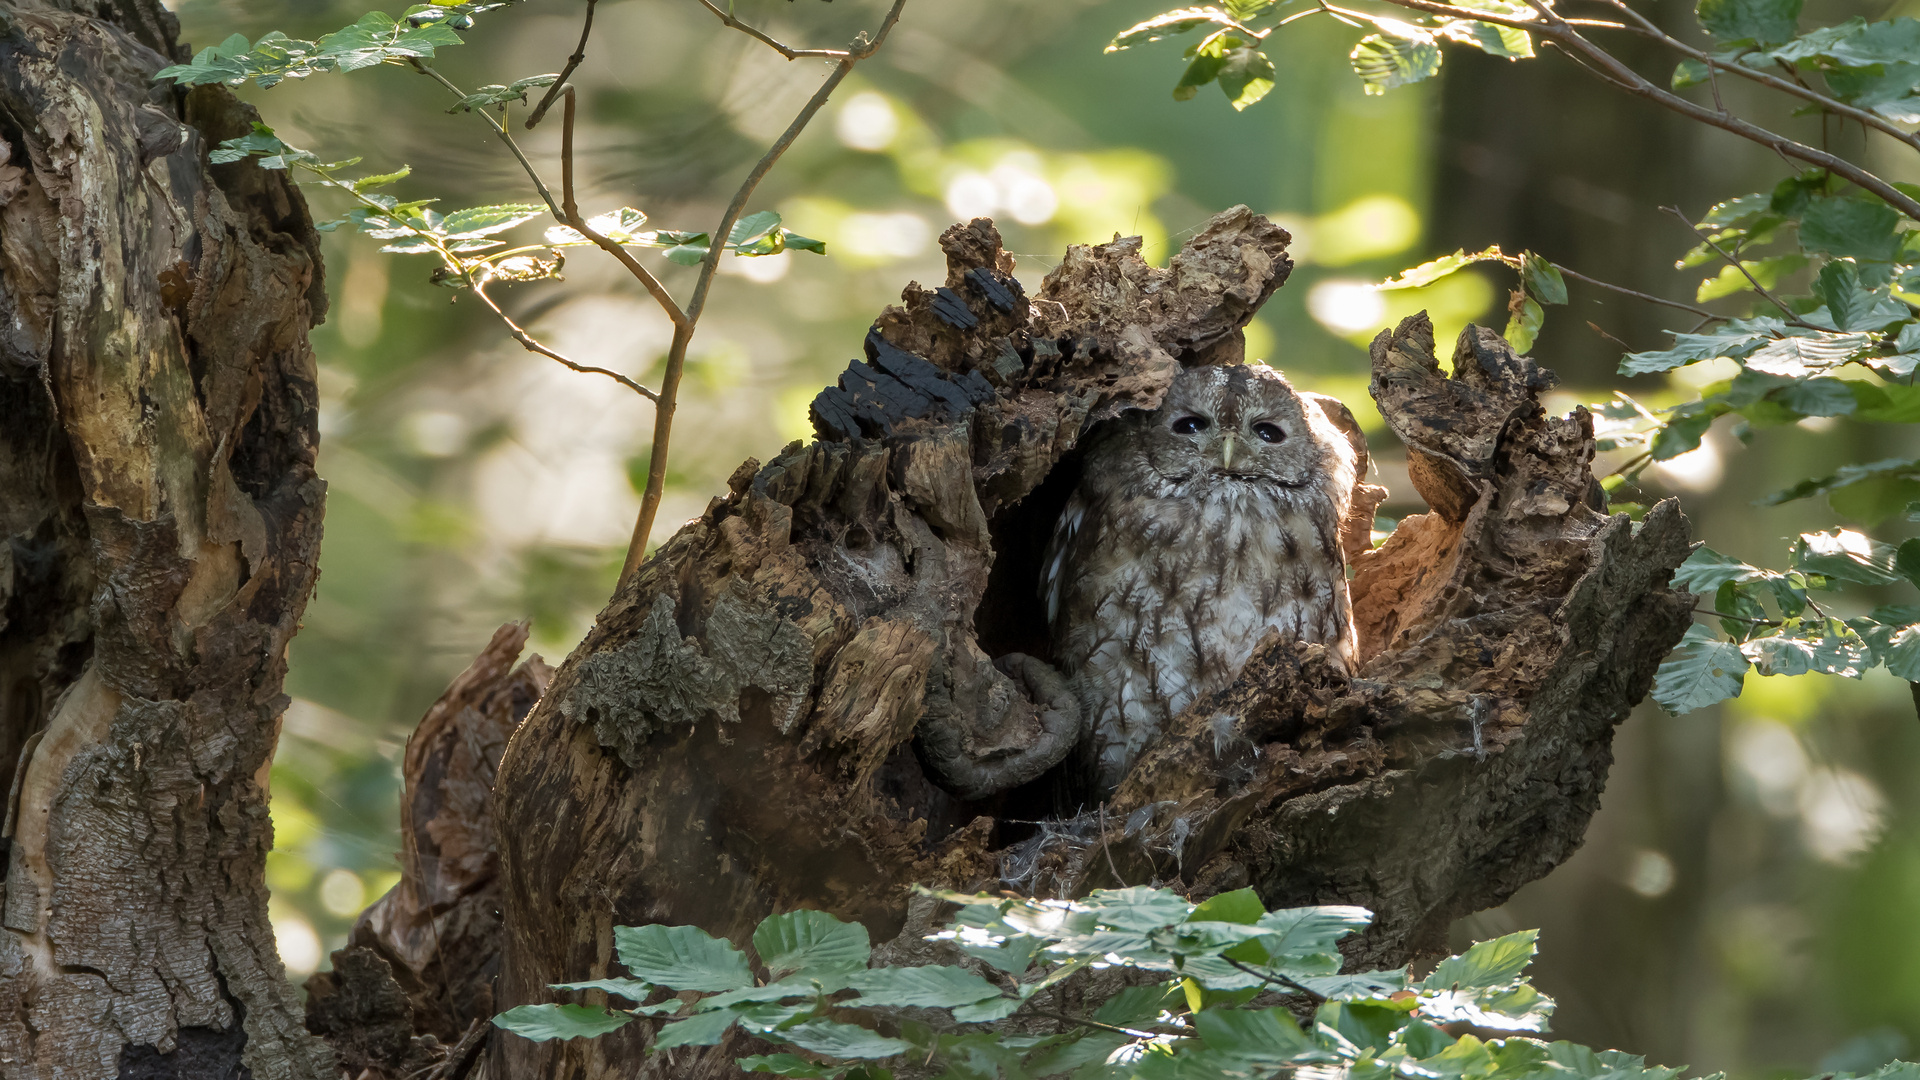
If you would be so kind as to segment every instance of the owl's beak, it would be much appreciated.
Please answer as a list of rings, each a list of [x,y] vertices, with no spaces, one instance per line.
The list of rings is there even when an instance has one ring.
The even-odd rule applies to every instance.
[[[1236,439],[1234,434],[1228,433],[1222,436],[1222,467],[1224,471],[1231,471],[1236,445]]]

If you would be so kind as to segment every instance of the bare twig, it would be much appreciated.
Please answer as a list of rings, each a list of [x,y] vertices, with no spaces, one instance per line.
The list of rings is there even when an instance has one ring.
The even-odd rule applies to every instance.
[[[560,208],[530,160],[511,137],[506,119],[506,109],[503,104],[500,117],[497,121],[488,113],[479,109],[472,110],[498,135],[513,154],[526,173],[544,202],[556,218],[561,218]],[[464,100],[467,96],[460,88],[431,66],[416,57],[410,59],[411,66],[417,71],[437,81],[458,99]]]
[[[676,325],[657,402],[648,473],[640,508],[618,586],[623,588],[642,563],[663,494],[673,418],[677,405],[677,395],[693,330],[701,316],[730,233],[758,185],[856,65],[880,48],[899,19],[907,0],[895,0],[872,39],[863,35],[840,57],[826,80],[741,183],[715,231],[685,311],[685,323]]]
[[[1613,85],[1697,121],[1726,130],[1791,158],[1826,170],[1874,194],[1910,218],[1920,222],[1920,201],[1896,189],[1889,182],[1848,160],[1694,102],[1655,85],[1579,33],[1578,29],[1540,0],[1527,0],[1540,13],[1541,19],[1521,19],[1430,0],[1384,0],[1394,6],[1435,15],[1478,21],[1528,31],[1552,42],[1581,61],[1581,66]],[[1735,66],[1731,70],[1744,76],[1765,75]]]
[[[1727,318],[1700,307],[1630,289],[1587,276],[1557,263],[1550,263],[1554,268],[1565,276],[1598,287],[1647,302],[1682,310],[1714,320],[1723,320]]]
[[[587,46],[591,33],[597,0],[586,0],[586,13],[580,38],[575,51],[569,58],[556,79],[525,121],[525,129],[532,130],[542,120],[556,99],[567,85],[569,77],[585,59]]]
[[[1781,310],[1787,317],[1785,321],[1791,325],[1811,330],[1824,331],[1828,329],[1801,320],[1787,304],[1760,283],[1757,279],[1739,259],[1728,252],[1705,232],[1701,231],[1678,207],[1668,206],[1660,209],[1677,218],[1704,243],[1745,276],[1757,293]]]
[[[527,333],[486,294],[484,280],[474,280],[470,290],[500,318],[512,336],[528,350],[549,358],[577,372],[604,375],[657,404],[659,400],[659,394],[623,375],[608,369],[578,363],[544,345]]]
[[[1260,978],[1264,981],[1305,996],[1316,1006],[1326,1003],[1327,997],[1284,975],[1258,969],[1226,956],[1219,957],[1242,971]]]
[[[568,85],[563,88],[564,98],[562,144],[562,206],[556,215],[564,223],[616,258],[647,290],[668,316],[678,332],[681,328],[690,326],[688,318],[662,283],[622,245],[591,229],[578,211],[575,195],[573,142],[577,102],[574,87]]]
[[[1761,626],[1781,626],[1781,621],[1775,620],[1759,619],[1729,614],[1706,608],[1696,606],[1691,609],[1694,614],[1710,616],[1735,621]]]
[[[738,19],[729,12],[722,9],[710,0],[699,1],[726,26],[740,31],[774,49],[789,61],[804,57],[842,59],[849,55],[849,50],[805,49],[793,49],[754,27]]]

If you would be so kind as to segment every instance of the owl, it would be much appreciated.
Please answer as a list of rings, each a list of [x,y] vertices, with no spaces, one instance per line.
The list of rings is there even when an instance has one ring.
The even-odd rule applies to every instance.
[[[1102,798],[1116,787],[1144,746],[1196,697],[1229,685],[1269,629],[1288,639],[1325,644],[1337,663],[1350,669],[1355,648],[1341,534],[1365,452],[1347,433],[1356,429],[1344,406],[1331,398],[1297,393],[1280,373],[1262,364],[1183,367],[1156,412],[1133,411],[1094,430],[1084,444],[1084,474],[1063,513],[1046,552],[1041,587],[1058,662],[1082,708],[1081,764]]]

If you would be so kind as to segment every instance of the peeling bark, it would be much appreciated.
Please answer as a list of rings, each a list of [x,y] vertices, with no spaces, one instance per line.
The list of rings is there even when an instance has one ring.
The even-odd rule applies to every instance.
[[[1686,522],[1669,502],[1638,524],[1603,514],[1591,476],[1590,418],[1546,416],[1537,398],[1552,376],[1478,327],[1463,336],[1451,378],[1440,373],[1424,316],[1375,342],[1373,396],[1415,458],[1414,481],[1435,512],[1408,520],[1382,548],[1358,556],[1352,586],[1365,661],[1351,680],[1329,666],[1322,648],[1265,642],[1234,686],[1192,705],[1139,761],[1110,806],[1077,813],[1086,794],[1026,768],[1054,738],[1048,637],[1035,591],[1041,551],[1079,471],[1075,448],[1090,424],[1157,403],[1180,363],[1240,361],[1243,327],[1289,272],[1286,232],[1241,206],[1217,217],[1164,269],[1142,262],[1137,238],[1070,250],[1033,299],[1025,298],[990,221],[955,227],[942,237],[950,272],[938,289],[913,285],[878,319],[859,360],[812,407],[819,438],[737,471],[729,493],[669,540],[611,603],[506,749],[496,795],[506,904],[499,1006],[552,999],[547,983],[613,976],[612,925],[689,922],[742,943],[771,912],[811,906],[864,922],[886,956],[923,956],[930,905],[909,900],[908,886],[1009,887],[1059,894],[1154,879],[1202,895],[1252,883],[1270,904],[1363,903],[1381,914],[1353,959],[1392,965],[1435,949],[1448,922],[1543,874],[1577,846],[1605,779],[1611,734],[1684,628],[1688,601],[1666,584],[1688,547]],[[730,1076],[738,1044],[643,1058],[647,1023],[605,1038],[541,1044],[495,1037],[492,1076]],[[1378,495],[1367,491],[1342,537],[1358,551]]]
[[[84,5],[41,1],[0,4],[0,458],[0,787],[8,790],[0,964],[0,1073],[8,1077],[331,1077],[331,1053],[304,1031],[267,922],[263,862],[271,841],[265,772],[278,734],[286,647],[313,586],[324,486],[313,471],[317,398],[307,332],[325,309],[317,240],[300,194],[283,177],[246,165],[208,166],[209,145],[246,131],[255,114],[220,88],[180,94],[150,80],[176,50],[174,17],[153,0]]]

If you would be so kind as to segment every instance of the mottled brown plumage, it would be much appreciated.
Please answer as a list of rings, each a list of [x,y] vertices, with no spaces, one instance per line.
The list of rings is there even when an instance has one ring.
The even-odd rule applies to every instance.
[[[1340,536],[1360,465],[1345,408],[1333,399],[1297,393],[1274,369],[1256,364],[1185,368],[1177,375],[1158,411],[1129,413],[1088,436],[1083,476],[1054,532],[1041,582],[1060,668],[1072,680],[1083,714],[1082,765],[1102,795],[1116,787],[1143,747],[1196,696],[1229,685],[1269,629],[1288,639],[1325,643],[1343,666],[1350,663],[1355,648]]]

